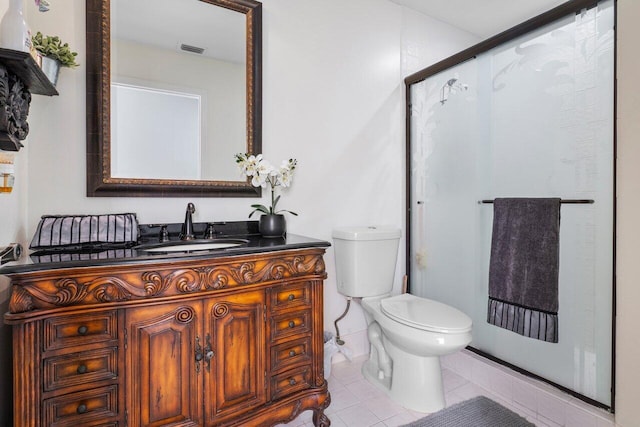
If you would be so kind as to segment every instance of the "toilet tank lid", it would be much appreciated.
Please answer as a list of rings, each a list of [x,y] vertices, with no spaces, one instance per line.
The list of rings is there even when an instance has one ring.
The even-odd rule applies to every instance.
[[[381,240],[398,239],[401,235],[401,230],[392,226],[352,226],[350,227],[338,227],[333,230],[333,238],[345,240],[355,240],[359,241],[366,240]]]

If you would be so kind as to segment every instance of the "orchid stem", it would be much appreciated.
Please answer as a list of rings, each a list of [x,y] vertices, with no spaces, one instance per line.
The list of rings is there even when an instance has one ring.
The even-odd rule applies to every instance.
[[[271,207],[271,214],[275,214],[275,188],[272,184],[271,193],[271,200],[272,198]]]

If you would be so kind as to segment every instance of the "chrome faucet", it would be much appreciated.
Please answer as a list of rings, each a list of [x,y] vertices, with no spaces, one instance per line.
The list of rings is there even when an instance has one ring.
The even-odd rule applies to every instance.
[[[192,240],[195,238],[193,230],[193,225],[192,214],[195,213],[195,207],[193,203],[188,203],[186,210],[185,219],[180,237],[181,240]]]

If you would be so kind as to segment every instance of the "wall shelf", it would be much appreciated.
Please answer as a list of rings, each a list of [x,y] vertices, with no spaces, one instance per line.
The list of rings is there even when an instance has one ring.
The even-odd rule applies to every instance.
[[[59,94],[54,86],[49,80],[36,62],[30,54],[26,52],[0,48],[0,65],[4,65],[8,70],[20,78],[31,94],[46,95],[51,96]]]
[[[15,50],[0,48],[0,150],[11,151],[19,151],[23,146],[21,141],[25,139],[29,130],[27,119],[32,94],[46,95],[50,96],[58,94],[55,86],[51,83],[38,64],[29,53]]]

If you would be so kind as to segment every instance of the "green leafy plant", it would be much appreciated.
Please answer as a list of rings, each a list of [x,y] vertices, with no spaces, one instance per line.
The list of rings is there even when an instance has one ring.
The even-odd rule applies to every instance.
[[[63,43],[58,36],[44,36],[41,32],[37,32],[32,38],[33,46],[42,56],[48,57],[60,61],[61,66],[73,68],[77,67],[78,65],[75,60],[78,52],[72,52],[67,43]]]

